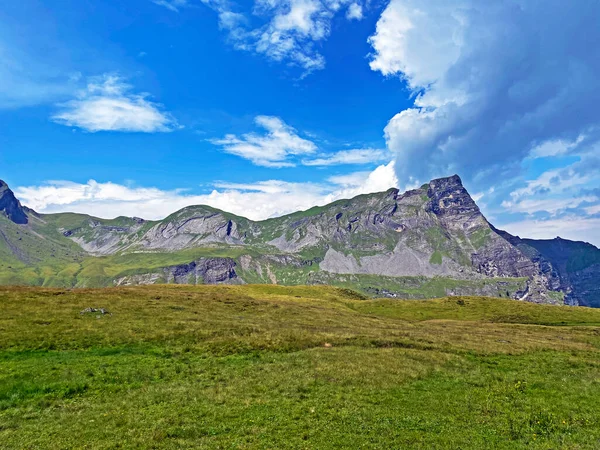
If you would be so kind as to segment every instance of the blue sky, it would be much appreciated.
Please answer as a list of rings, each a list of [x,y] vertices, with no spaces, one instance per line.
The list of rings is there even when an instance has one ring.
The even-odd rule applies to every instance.
[[[360,1],[350,0],[257,0],[248,3],[225,0],[145,0],[119,1],[65,0],[59,3],[25,0],[3,4],[0,13],[0,173],[26,204],[42,212],[77,211],[109,217],[125,214],[157,219],[188,204],[206,203],[256,220],[391,186],[407,189],[437,177],[458,173],[491,222],[514,233],[539,238],[565,237],[600,244],[600,57],[599,2],[588,0],[578,2],[501,0],[497,2],[422,0]]]

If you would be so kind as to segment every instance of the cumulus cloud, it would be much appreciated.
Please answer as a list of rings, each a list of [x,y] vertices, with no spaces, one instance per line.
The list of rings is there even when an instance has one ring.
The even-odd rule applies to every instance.
[[[324,40],[329,35],[331,20],[339,8],[339,2],[331,0],[256,0],[254,11],[256,16],[269,19],[265,25],[244,32],[238,27],[234,28],[230,36],[239,49],[250,49],[275,61],[284,62],[299,66],[305,70],[305,74],[324,68],[325,60],[314,43]]]
[[[325,155],[321,155],[321,157],[309,160],[303,160],[301,164],[308,166],[326,166],[352,164],[370,164],[380,162],[386,159],[389,159],[389,156],[385,150],[366,148],[368,149],[358,149],[344,150]]]
[[[121,215],[142,217],[148,219],[160,219],[186,206],[204,204],[256,220],[260,220],[310,208],[316,205],[323,205],[342,198],[348,198],[365,193],[384,191],[396,184],[396,179],[392,162],[355,177],[353,183],[341,185],[335,182],[323,183],[296,183],[277,180],[263,181],[249,184],[229,183],[217,183],[209,194],[194,195],[182,190],[163,190],[150,187],[134,187],[108,182],[102,183],[91,180],[86,183],[76,183],[64,181],[56,181],[38,186],[16,187],[15,194],[21,199],[22,203],[41,213],[49,213],[71,211],[109,218]]]
[[[363,17],[363,9],[361,5],[357,3],[353,3],[348,6],[348,8],[346,14],[346,18],[349,20],[361,20]]]
[[[509,0],[486,2],[474,0],[391,0],[378,21],[375,32],[369,41],[373,48],[371,68],[387,76],[399,76],[415,96],[414,107],[400,112],[390,120],[385,130],[388,147],[397,154],[397,171],[401,179],[410,175],[425,179],[456,172],[479,181],[493,182],[517,169],[531,149],[545,142],[575,142],[600,120],[600,77],[600,53],[595,51],[600,34],[596,21],[600,14],[600,2],[585,0],[574,7],[570,2]],[[547,147],[538,153],[559,153],[563,151]]]
[[[382,192],[394,187],[399,187],[398,180],[394,168],[394,161],[387,164],[379,166],[371,172],[357,172],[353,174],[347,174],[343,176],[334,176],[329,178],[329,181],[340,186],[342,188],[329,196],[328,202],[334,201],[340,198],[350,198],[362,194],[372,192]]]
[[[271,116],[256,116],[255,123],[267,132],[262,134],[252,133],[245,134],[240,137],[233,134],[228,134],[224,138],[211,140],[212,143],[221,146],[225,152],[233,154],[249,160],[258,165],[268,167],[290,167],[296,164],[288,159],[293,156],[310,154],[315,152],[317,148],[314,143],[298,136],[296,130],[283,122],[280,118]]]
[[[50,118],[54,121],[64,125],[80,128],[90,132],[107,131],[140,132],[168,132],[180,127],[175,119],[168,113],[163,110],[161,105],[148,99],[148,93],[131,93],[132,87],[117,75],[111,74],[91,78],[86,87],[78,93],[77,98],[58,105],[59,111]]]

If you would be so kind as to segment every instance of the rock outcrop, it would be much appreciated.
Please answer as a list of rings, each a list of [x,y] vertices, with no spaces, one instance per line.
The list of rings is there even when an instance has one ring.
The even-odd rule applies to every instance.
[[[235,270],[236,262],[231,258],[201,258],[190,263],[168,267],[164,269],[166,283],[185,284],[213,284],[230,283],[234,282],[239,283],[240,281]]]
[[[114,281],[116,286],[143,284],[167,283],[178,284],[243,284],[244,282],[237,274],[235,268],[237,263],[231,258],[200,258],[187,264],[182,264],[165,267],[161,269],[145,273],[132,275],[119,278]]]
[[[528,255],[531,260],[538,264],[540,275],[547,278],[550,289],[565,293],[565,304],[596,307],[600,307],[600,249],[588,243],[571,241],[559,237],[554,239],[544,240],[522,239],[517,236],[512,236],[505,232],[500,232],[510,242],[524,253]]]
[[[28,224],[28,217],[20,203],[8,186],[4,181],[0,180],[0,212],[4,214],[8,219],[17,224]]]

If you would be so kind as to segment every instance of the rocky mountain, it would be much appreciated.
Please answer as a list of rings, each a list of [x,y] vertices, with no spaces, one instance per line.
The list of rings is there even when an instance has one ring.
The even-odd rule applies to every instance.
[[[480,294],[537,302],[600,306],[600,250],[588,244],[563,240],[537,241],[513,236],[490,225],[459,179],[455,176],[433,180],[417,189],[402,193],[395,189],[353,198],[263,221],[253,221],[206,206],[187,207],[159,221],[122,217],[108,220],[81,214],[40,214],[22,207],[5,183],[0,184],[0,283],[58,286],[97,286],[148,283],[231,283],[332,284],[349,287],[380,296],[418,298],[447,295]]]
[[[23,208],[12,192],[4,181],[0,180],[0,213],[3,213],[8,219],[17,224],[27,224],[28,220],[27,216]]]

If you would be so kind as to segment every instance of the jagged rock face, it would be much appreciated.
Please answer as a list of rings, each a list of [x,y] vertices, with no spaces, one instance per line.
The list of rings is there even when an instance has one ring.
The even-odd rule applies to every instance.
[[[115,280],[115,285],[119,286],[141,284],[153,284],[157,282],[163,282],[177,284],[242,284],[243,280],[239,278],[235,270],[236,262],[230,258],[201,258],[186,264],[177,265],[166,267],[160,270],[151,272],[124,277]]]
[[[575,242],[559,238],[548,240],[521,239],[513,236],[513,241],[519,245],[527,247],[535,259],[539,260],[542,267],[552,267],[553,288],[566,293],[566,304],[600,307],[600,250],[592,245],[584,242]]]
[[[28,217],[20,203],[4,181],[0,180],[0,212],[2,212],[13,222],[17,224],[28,224]]]
[[[230,258],[202,258],[188,264],[173,266],[165,269],[166,275],[166,280],[169,283],[184,284],[217,284],[229,282],[238,278],[235,269],[236,264],[234,260]]]
[[[465,219],[480,215],[480,210],[474,201],[463,186],[460,178],[457,174],[450,177],[432,180],[428,185],[427,194],[431,200],[428,209],[440,217],[447,216],[459,216]]]

